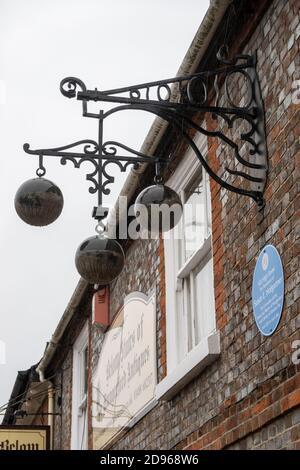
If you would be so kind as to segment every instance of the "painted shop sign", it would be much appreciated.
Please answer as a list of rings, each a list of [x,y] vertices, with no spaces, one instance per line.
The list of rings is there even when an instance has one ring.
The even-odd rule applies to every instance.
[[[281,259],[279,254],[275,247],[271,245],[267,245],[260,254],[257,260],[254,272],[252,287],[252,302],[255,321],[260,332],[265,336],[269,336],[274,333],[280,321],[284,302],[284,274]]]
[[[50,426],[17,426],[0,426],[0,450],[48,450],[50,447]]]
[[[98,363],[93,379],[93,441],[94,449],[100,449],[123,428],[154,399],[156,383],[156,308],[155,295],[148,297],[139,292],[131,294],[125,298],[123,307],[106,333],[101,350]]]

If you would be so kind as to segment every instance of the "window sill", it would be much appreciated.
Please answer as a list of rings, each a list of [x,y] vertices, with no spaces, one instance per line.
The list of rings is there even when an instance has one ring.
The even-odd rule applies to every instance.
[[[180,363],[176,368],[159,383],[157,384],[156,391],[156,400],[162,399],[169,400],[171,399],[203,370],[209,365],[216,360],[216,359],[220,354],[220,348],[219,333],[214,333],[203,339]]]

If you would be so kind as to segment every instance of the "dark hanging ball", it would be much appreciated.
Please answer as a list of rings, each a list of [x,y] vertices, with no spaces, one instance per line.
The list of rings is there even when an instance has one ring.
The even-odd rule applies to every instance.
[[[182,215],[182,204],[179,195],[172,189],[162,184],[157,184],[146,188],[139,195],[136,200],[134,209],[135,215],[142,227],[153,233],[166,232],[172,229],[179,221]]]
[[[15,197],[15,208],[17,213],[22,220],[27,223],[34,226],[45,226],[50,224],[58,218],[62,211],[64,202],[61,190],[52,182],[46,179],[39,177],[27,181],[22,184],[18,190]]]
[[[123,250],[120,244],[115,240],[107,238],[101,234],[89,238],[82,242],[76,251],[75,260],[76,268],[83,279],[92,284],[106,285],[113,281],[121,272],[124,266],[125,258]]]

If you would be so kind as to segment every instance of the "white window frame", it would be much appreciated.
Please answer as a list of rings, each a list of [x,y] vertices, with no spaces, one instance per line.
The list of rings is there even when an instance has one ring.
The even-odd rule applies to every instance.
[[[71,450],[84,450],[88,449],[88,391],[82,398],[82,390],[85,377],[84,363],[83,358],[85,350],[88,349],[88,324],[87,321],[73,345],[73,364],[72,387],[72,417],[71,440]]]
[[[205,266],[212,254],[212,243],[211,234],[207,232],[203,243],[197,250],[183,265],[179,266],[180,251],[183,247],[183,241],[174,239],[174,236],[165,237],[164,245],[165,253],[166,293],[166,325],[167,357],[167,376],[157,385],[156,394],[157,399],[164,398],[169,399],[198,374],[220,354],[219,334],[216,330],[215,317],[215,309],[213,308],[214,318],[210,319],[214,327],[209,335],[201,337],[200,341],[188,351],[187,349],[188,341],[186,330],[182,331],[177,320],[178,315],[187,315],[186,308],[187,304],[185,300],[187,295],[183,280],[193,275],[193,270],[203,263]],[[166,184],[182,196],[186,188],[199,170],[199,161],[192,150],[188,150],[182,161]],[[210,183],[203,168],[203,188],[205,195],[205,219],[209,221],[208,207],[210,211],[210,203],[207,199],[207,193],[205,185]],[[206,154],[207,140],[201,134],[196,137],[202,155]],[[183,307],[180,307],[177,301],[178,297],[182,300],[183,295]],[[193,300],[193,294],[191,285],[190,294]],[[176,295],[183,289],[182,295]],[[214,301],[214,286],[212,286]]]

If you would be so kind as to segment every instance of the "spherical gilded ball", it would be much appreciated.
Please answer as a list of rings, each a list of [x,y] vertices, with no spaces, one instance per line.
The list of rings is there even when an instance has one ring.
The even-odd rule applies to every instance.
[[[115,240],[107,238],[103,235],[98,235],[89,238],[83,241],[76,251],[75,260],[76,268],[83,279],[92,284],[106,285],[113,281],[121,272],[124,266],[125,258],[123,250],[120,244]]]
[[[58,218],[62,211],[64,202],[61,190],[52,182],[42,177],[29,180],[23,183],[18,190],[15,197],[15,208],[17,213],[22,220],[27,223],[34,226],[45,226],[50,224]]]
[[[162,184],[158,184],[145,188],[139,195],[136,200],[134,210],[136,218],[142,227],[152,233],[167,232],[177,225],[182,215],[182,204],[179,195],[172,189]]]

